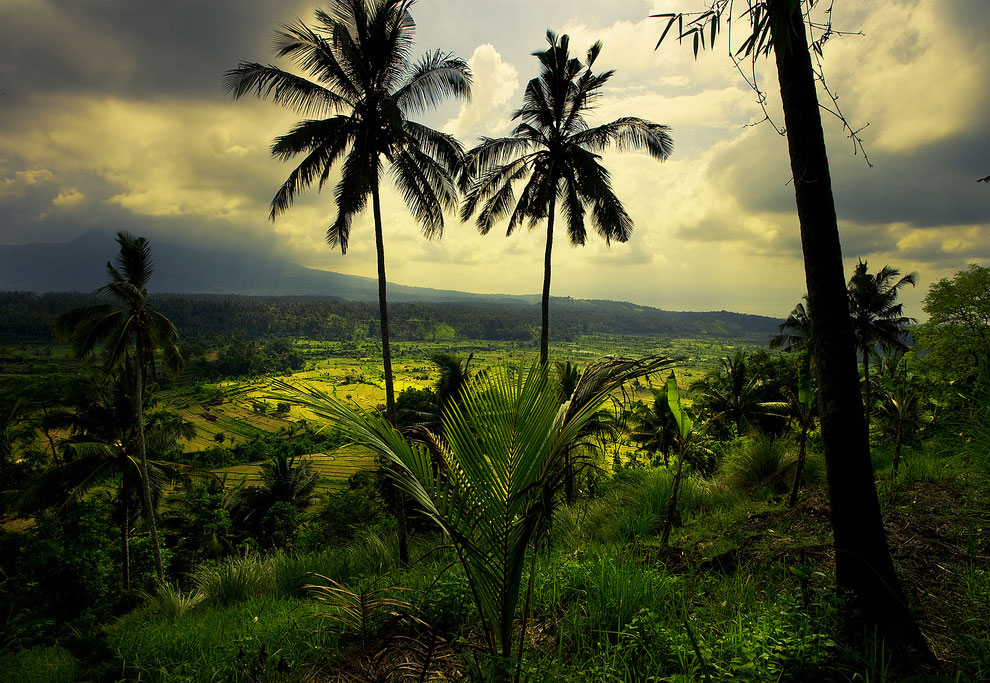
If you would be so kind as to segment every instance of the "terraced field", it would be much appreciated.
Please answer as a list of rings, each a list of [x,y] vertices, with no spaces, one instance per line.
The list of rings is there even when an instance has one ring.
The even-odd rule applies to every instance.
[[[201,386],[194,395],[192,387],[162,395],[196,428],[196,436],[184,444],[186,453],[204,451],[219,444],[231,448],[266,433],[292,434],[304,425],[321,427],[320,421],[295,405],[277,413],[279,400],[271,390],[271,377]],[[307,359],[307,369],[282,378],[292,384],[308,385],[367,409],[385,403],[383,375],[377,350],[367,346],[355,349],[338,342],[299,340],[297,344]],[[593,337],[554,345],[554,357],[582,366],[607,354],[636,357],[659,353],[683,358],[677,369],[678,382],[686,385],[717,363],[718,352],[724,350],[707,341],[625,337]],[[512,343],[462,341],[442,343],[405,343],[393,345],[395,388],[397,394],[408,387],[423,388],[435,386],[439,372],[429,358],[439,352],[454,353],[464,358],[473,353],[471,366],[473,370],[505,363],[526,365],[535,359],[535,352]],[[347,448],[330,453],[314,453],[306,456],[323,476],[323,486],[339,486],[356,471],[375,467],[373,456],[356,448]],[[234,483],[242,476],[248,485],[258,478],[260,463],[219,469]],[[627,388],[626,399],[652,400],[648,382]],[[633,452],[633,448],[618,446],[619,458],[625,462]],[[611,468],[612,453],[602,465]],[[654,378],[653,385],[658,387],[664,378]]]
[[[337,488],[345,485],[346,480],[360,471],[375,469],[376,465],[374,455],[361,447],[347,446],[330,453],[316,453],[300,456],[311,463],[312,468],[321,475],[320,486],[324,488]],[[226,477],[228,485],[238,485],[241,481],[246,486],[257,484],[260,478],[260,463],[254,463],[215,469],[217,476]]]

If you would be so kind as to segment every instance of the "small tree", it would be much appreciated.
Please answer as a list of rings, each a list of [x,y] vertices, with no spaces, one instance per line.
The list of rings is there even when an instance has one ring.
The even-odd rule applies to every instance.
[[[677,444],[676,468],[673,481],[672,491],[668,501],[665,520],[661,535],[661,546],[666,548],[669,544],[669,538],[675,515],[677,511],[679,488],[681,481],[683,464],[688,451],[692,444],[692,437],[694,433],[694,423],[686,408],[681,405],[680,394],[673,370],[666,381],[666,393],[668,406],[677,426],[676,436]]]
[[[797,419],[800,431],[798,440],[799,450],[792,487],[787,503],[788,507],[792,508],[796,505],[800,481],[806,458],[807,435],[814,425],[815,417],[815,394],[812,382],[811,365],[811,354],[809,349],[805,349],[801,352],[799,369],[797,391],[791,403],[792,415]]]
[[[620,149],[642,149],[658,161],[668,159],[674,144],[666,126],[635,117],[624,117],[596,127],[589,127],[584,118],[599,96],[602,88],[613,74],[612,70],[596,73],[592,69],[603,45],[599,41],[588,49],[584,62],[569,55],[569,36],[547,31],[548,49],[534,53],[540,62],[540,74],[526,85],[523,106],[511,117],[519,122],[509,138],[485,139],[468,153],[463,167],[462,186],[466,193],[461,212],[462,221],[477,213],[477,229],[486,235],[498,220],[508,217],[507,236],[527,221],[532,228],[545,219],[546,231],[540,351],[541,363],[548,363],[549,305],[554,224],[558,207],[567,222],[567,234],[572,245],[584,245],[587,235],[584,216],[590,214],[592,226],[607,243],[628,241],[634,224],[612,189],[609,173],[600,163],[600,153],[610,147]],[[513,186],[525,180],[525,185],[517,201]]]
[[[431,441],[423,432],[415,442],[407,439],[378,413],[354,408],[313,387],[304,392],[283,383],[276,383],[285,393],[281,399],[295,401],[313,413],[334,423],[350,439],[371,449],[393,465],[389,476],[449,538],[469,580],[490,655],[507,671],[514,654],[520,662],[535,573],[535,552],[545,541],[551,515],[559,500],[564,476],[563,455],[598,410],[623,383],[670,365],[671,360],[657,357],[640,360],[606,359],[587,366],[570,399],[561,407],[559,389],[547,365],[536,363],[524,372],[511,372],[506,368],[475,374],[462,394],[462,404],[453,406],[443,414],[444,439]],[[517,640],[513,622],[519,609],[527,558],[530,565],[522,631]]]
[[[125,232],[118,232],[116,240],[121,250],[115,265],[108,261],[107,266],[111,281],[97,292],[111,296],[117,302],[73,309],[58,316],[53,323],[57,339],[70,340],[77,357],[88,356],[98,344],[103,344],[106,366],[122,367],[131,384],[134,422],[141,478],[142,500],[151,535],[156,569],[159,581],[164,581],[157,527],[149,479],[144,417],[144,391],[146,379],[155,377],[155,354],[160,351],[168,369],[177,370],[181,364],[176,327],[164,316],[149,306],[147,283],[153,271],[150,246],[145,238],[132,236]]]
[[[848,284],[850,315],[857,344],[861,355],[864,383],[864,404],[866,420],[869,425],[872,404],[869,357],[875,348],[891,351],[903,351],[908,348],[904,342],[907,326],[918,321],[903,315],[903,304],[895,303],[898,296],[898,290],[908,284],[915,286],[917,274],[912,273],[897,279],[900,271],[887,265],[875,274],[870,274],[866,262],[860,260]]]

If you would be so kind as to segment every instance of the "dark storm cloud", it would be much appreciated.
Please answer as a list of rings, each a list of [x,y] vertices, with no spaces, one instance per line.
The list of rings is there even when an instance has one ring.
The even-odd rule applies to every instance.
[[[895,153],[869,150],[873,168],[868,167],[861,156],[854,155],[850,144],[837,135],[830,136],[829,154],[836,208],[840,219],[870,224],[904,223],[921,228],[984,223],[990,220],[990,194],[986,185],[975,181],[990,172],[990,119],[932,144],[926,141],[921,130],[917,146]],[[713,182],[734,194],[745,214],[794,212],[794,199],[784,141],[770,131],[752,135],[716,157],[711,165]]]
[[[27,94],[98,92],[110,96],[151,97],[164,94],[194,96],[219,94],[221,74],[241,60],[266,61],[273,30],[295,16],[293,4],[263,0],[186,0],[111,2],[96,0],[15,0],[0,12],[0,59],[4,98],[15,98]]]

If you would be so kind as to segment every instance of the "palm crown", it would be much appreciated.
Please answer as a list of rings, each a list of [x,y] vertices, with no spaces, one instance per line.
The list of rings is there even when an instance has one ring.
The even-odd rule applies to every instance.
[[[461,158],[460,144],[451,136],[410,120],[408,115],[427,110],[449,96],[469,96],[471,75],[464,60],[440,51],[429,51],[416,62],[410,61],[415,24],[409,12],[412,0],[335,0],[327,10],[316,10],[317,26],[310,27],[298,20],[275,33],[275,55],[288,58],[312,77],[306,78],[271,65],[243,62],[225,75],[224,87],[236,98],[253,93],[313,118],[300,121],[292,130],[276,139],[270,151],[282,161],[305,155],[273,197],[270,216],[273,220],[289,207],[301,190],[317,182],[320,189],[329,180],[331,169],[340,161],[342,175],[335,189],[336,218],[327,231],[327,243],[347,251],[352,217],[366,207],[369,195],[377,194],[384,159],[389,164],[393,180],[428,237],[438,236],[443,230],[443,210],[456,207],[456,190],[451,178]]]
[[[862,358],[864,381],[864,398],[866,419],[869,424],[871,408],[871,393],[869,367],[869,355],[876,346],[888,351],[903,350],[907,348],[902,339],[905,329],[917,321],[903,315],[903,304],[896,303],[899,289],[908,284],[915,286],[917,273],[911,273],[899,278],[900,272],[895,268],[884,266],[875,274],[869,274],[867,262],[859,261],[848,285],[849,307],[853,330]]]
[[[571,243],[583,245],[586,239],[585,217],[589,214],[593,228],[607,243],[627,241],[633,229],[632,221],[613,191],[609,173],[600,163],[599,153],[612,146],[618,149],[643,149],[656,159],[665,160],[673,149],[667,127],[635,117],[625,117],[591,128],[585,118],[614,71],[594,72],[592,68],[601,50],[600,41],[589,48],[584,62],[569,56],[569,36],[547,32],[548,49],[533,54],[540,60],[540,75],[527,83],[523,105],[512,117],[519,122],[508,138],[485,138],[467,155],[460,178],[461,188],[466,194],[461,210],[462,221],[477,213],[477,228],[486,235],[496,222],[508,217],[507,236],[527,220],[531,228],[544,219],[548,220],[543,302],[543,334],[541,340],[541,361],[547,362],[547,317],[553,225],[555,209],[559,201]],[[528,177],[517,200],[514,186]]]

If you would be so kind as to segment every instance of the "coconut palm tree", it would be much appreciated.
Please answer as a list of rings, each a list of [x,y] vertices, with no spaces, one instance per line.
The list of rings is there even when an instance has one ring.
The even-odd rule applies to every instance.
[[[806,303],[808,298],[806,294],[801,302],[797,303],[783,323],[778,326],[778,332],[768,343],[769,349],[780,349],[786,352],[800,351],[809,347],[812,339],[812,320]]]
[[[600,96],[602,88],[615,72],[594,73],[592,68],[603,46],[598,41],[587,52],[585,62],[569,56],[569,36],[547,31],[548,49],[533,54],[540,60],[540,75],[530,81],[525,90],[523,106],[511,117],[519,122],[508,138],[485,139],[467,155],[460,181],[466,196],[461,212],[462,221],[478,212],[476,224],[481,234],[487,234],[495,223],[508,216],[507,236],[527,220],[531,229],[546,219],[546,229],[540,358],[545,365],[548,359],[548,315],[554,223],[558,205],[567,223],[567,233],[572,245],[583,245],[586,240],[585,214],[590,213],[591,224],[606,243],[628,241],[634,224],[612,189],[609,173],[600,163],[600,152],[612,146],[618,149],[642,149],[658,160],[667,160],[674,146],[667,127],[634,117],[625,117],[591,128],[584,118]],[[527,179],[517,201],[513,186]]]
[[[337,166],[341,175],[334,191],[337,215],[325,234],[328,244],[346,254],[353,217],[372,203],[376,244],[383,362],[388,416],[395,422],[395,403],[390,353],[380,183],[385,166],[427,238],[440,238],[444,226],[443,211],[456,207],[456,190],[452,177],[463,155],[459,143],[451,136],[408,119],[411,114],[425,112],[449,96],[469,97],[471,76],[465,61],[441,50],[430,51],[414,63],[410,57],[415,24],[409,12],[414,0],[332,0],[326,10],[317,10],[315,27],[297,21],[283,26],[275,35],[275,52],[309,74],[309,79],[270,65],[243,62],[225,74],[224,88],[236,98],[251,94],[268,99],[308,117],[274,141],[272,155],[285,162],[302,154],[302,160],[272,198],[270,216],[272,220],[288,209],[301,191],[316,182],[321,189]]]
[[[141,506],[144,480],[137,452],[136,424],[129,380],[122,372],[114,376],[85,382],[84,391],[73,392],[63,412],[52,418],[52,426],[66,436],[59,444],[65,456],[18,492],[14,499],[20,513],[30,513],[74,501],[96,487],[111,486],[115,493],[114,522],[120,529],[123,587],[130,587],[130,532],[137,516],[133,513]],[[195,427],[175,413],[159,410],[144,413],[149,488],[154,510],[165,483],[184,480],[188,466],[168,461],[181,440],[195,437]],[[143,518],[151,525],[147,514]]]
[[[886,351],[903,351],[908,348],[903,339],[907,327],[918,321],[903,315],[903,304],[896,302],[899,289],[909,284],[915,286],[918,273],[911,273],[899,278],[900,271],[887,265],[875,274],[869,274],[867,262],[859,261],[848,285],[850,315],[858,349],[862,357],[865,415],[869,424],[871,410],[870,355],[874,348],[880,348]]]
[[[147,379],[156,377],[155,351],[160,351],[168,369],[177,370],[181,365],[176,328],[164,315],[150,308],[147,287],[153,268],[150,246],[145,238],[133,236],[125,232],[118,232],[116,240],[121,250],[115,263],[106,263],[111,282],[96,291],[114,298],[114,302],[72,309],[56,317],[53,326],[57,338],[70,341],[77,357],[87,356],[101,343],[107,367],[121,367],[130,384],[136,452],[138,456],[144,512],[151,534],[157,574],[160,581],[164,581],[155,515],[149,478],[144,412],[144,386]]]
[[[677,424],[668,406],[666,390],[650,387],[654,400],[650,402],[638,401],[632,407],[630,439],[639,449],[648,453],[655,465],[658,453],[662,458],[664,467],[668,467],[670,454],[677,444]]]
[[[562,407],[555,379],[546,364],[534,364],[528,371],[512,372],[505,368],[475,374],[462,394],[461,404],[443,413],[444,439],[431,444],[407,439],[378,413],[356,409],[317,389],[299,390],[279,381],[275,384],[295,402],[336,425],[348,438],[369,448],[394,465],[389,475],[448,536],[466,573],[478,610],[490,654],[505,661],[513,656],[514,622],[519,606],[527,557],[532,564],[555,506],[559,503],[564,474],[563,455],[615,390],[625,382],[671,365],[671,359],[656,357],[641,360],[605,359],[586,367],[569,400]],[[519,642],[526,642],[526,608]],[[528,594],[533,590],[534,568],[531,563]]]
[[[708,373],[706,377],[692,384],[691,389],[698,392],[697,404],[706,415],[725,432],[734,436],[741,436],[746,428],[752,425],[758,417],[781,416],[788,406],[784,403],[779,401],[764,401],[764,392],[760,380],[752,375],[747,366],[746,353],[737,350],[733,356],[721,358],[719,368]]]

